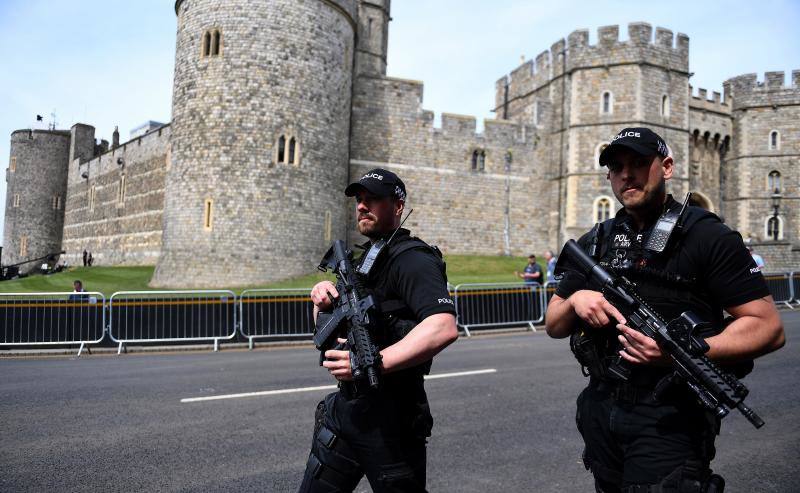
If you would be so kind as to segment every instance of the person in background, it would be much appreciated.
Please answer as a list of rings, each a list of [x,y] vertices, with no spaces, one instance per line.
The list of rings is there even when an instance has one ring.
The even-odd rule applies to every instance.
[[[86,299],[86,295],[81,293],[85,293],[85,289],[83,288],[82,281],[76,279],[73,283],[73,292],[69,296],[68,301],[82,301]]]
[[[547,274],[546,281],[554,281],[554,272],[557,261],[557,257],[553,253],[551,250],[547,250],[544,252],[544,256],[546,263],[546,270]]]
[[[523,279],[525,284],[531,285],[536,284],[540,284],[543,280],[543,275],[541,267],[536,262],[536,256],[532,253],[528,258],[529,262],[522,273],[515,271],[515,275]]]

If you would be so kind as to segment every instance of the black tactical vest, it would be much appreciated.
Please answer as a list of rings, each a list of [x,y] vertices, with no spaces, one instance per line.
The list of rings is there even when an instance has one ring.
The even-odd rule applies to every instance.
[[[405,302],[389,290],[387,284],[389,280],[390,268],[394,262],[401,261],[403,253],[412,250],[420,250],[427,251],[437,259],[440,270],[446,282],[446,267],[441,253],[437,247],[429,245],[417,237],[412,237],[407,230],[401,229],[388,246],[380,255],[365,281],[365,287],[374,298],[380,309],[381,319],[378,325],[380,329],[379,333],[373,335],[375,342],[381,350],[401,340],[420,322]],[[412,370],[425,374],[429,373],[432,361],[417,366],[397,373],[402,373]],[[368,242],[364,247],[369,248]]]
[[[673,233],[666,250],[660,253],[650,252],[643,247],[654,225],[640,232],[634,231],[633,222],[623,209],[612,219],[605,221],[596,231],[598,238],[589,238],[590,243],[597,243],[597,255],[599,263],[614,274],[623,276],[632,281],[643,298],[667,321],[677,318],[684,311],[691,310],[702,320],[711,322],[715,332],[699,334],[706,337],[719,333],[724,327],[722,307],[714,303],[698,274],[698,270],[682,249],[683,239],[692,234],[698,234],[703,222],[720,220],[716,215],[702,208],[689,206],[683,218],[683,227]],[[578,330],[571,342],[577,357],[593,377],[607,379],[609,375],[602,369],[592,368],[578,355],[576,344],[591,345],[596,351],[602,366],[606,367],[618,357],[618,351],[623,349],[617,338],[618,332],[614,326],[601,329]],[[672,370],[632,364],[630,384],[641,387],[652,387]],[[670,197],[664,207],[677,210],[682,206]],[[601,287],[590,283],[588,288],[599,291]]]

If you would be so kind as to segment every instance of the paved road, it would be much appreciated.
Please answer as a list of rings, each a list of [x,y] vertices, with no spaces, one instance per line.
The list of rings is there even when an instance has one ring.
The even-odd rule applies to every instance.
[[[325,390],[182,404],[184,398],[325,385],[332,383],[316,363],[317,355],[310,348],[207,353],[108,356],[90,355],[78,359],[0,360],[0,491],[294,491],[298,485],[310,444],[313,409]],[[435,361],[433,374],[494,368],[494,373],[431,380],[427,384],[436,422],[429,448],[429,489],[433,492],[593,492],[591,478],[580,463],[581,442],[574,425],[574,400],[584,383],[565,341],[553,341],[541,333],[460,339]],[[768,423],[757,431],[737,413],[725,419],[714,468],[729,480],[728,492],[797,491],[795,465],[800,447],[800,387],[797,380],[800,351],[792,342],[800,330],[800,313],[784,313],[789,343],[785,349],[759,360],[755,372],[745,380],[751,389],[750,403]],[[363,482],[358,491],[370,491]]]

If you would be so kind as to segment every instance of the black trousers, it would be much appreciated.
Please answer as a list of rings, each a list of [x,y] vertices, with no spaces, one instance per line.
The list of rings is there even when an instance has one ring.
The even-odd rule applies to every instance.
[[[343,392],[336,392],[327,396],[318,407],[311,453],[300,489],[300,493],[352,492],[365,474],[374,492],[425,492],[426,470],[426,434],[420,422],[430,418],[426,408],[422,410],[410,399],[388,392],[349,399]]]
[[[674,483],[675,487],[669,486],[663,491],[704,491],[691,486],[697,482],[699,488],[710,477],[709,465],[715,454],[714,440],[719,428],[719,421],[701,407],[685,392],[678,396],[666,397],[660,402],[643,399],[622,398],[602,386],[590,385],[580,395],[577,401],[577,426],[585,442],[584,463],[594,474],[597,492],[639,491],[635,486]]]

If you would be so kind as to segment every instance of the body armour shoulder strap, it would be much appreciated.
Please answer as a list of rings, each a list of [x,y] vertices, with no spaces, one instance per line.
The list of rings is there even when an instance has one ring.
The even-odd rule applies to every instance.
[[[440,270],[446,282],[446,268],[441,251],[436,246],[432,246],[418,238],[409,236],[402,241],[390,245],[384,261],[379,272],[384,273],[390,268],[391,264],[399,258],[404,253],[411,250],[418,249],[429,251],[438,260]],[[405,302],[399,299],[386,299],[380,301],[380,308],[382,313],[387,314],[403,312],[408,308]]]

